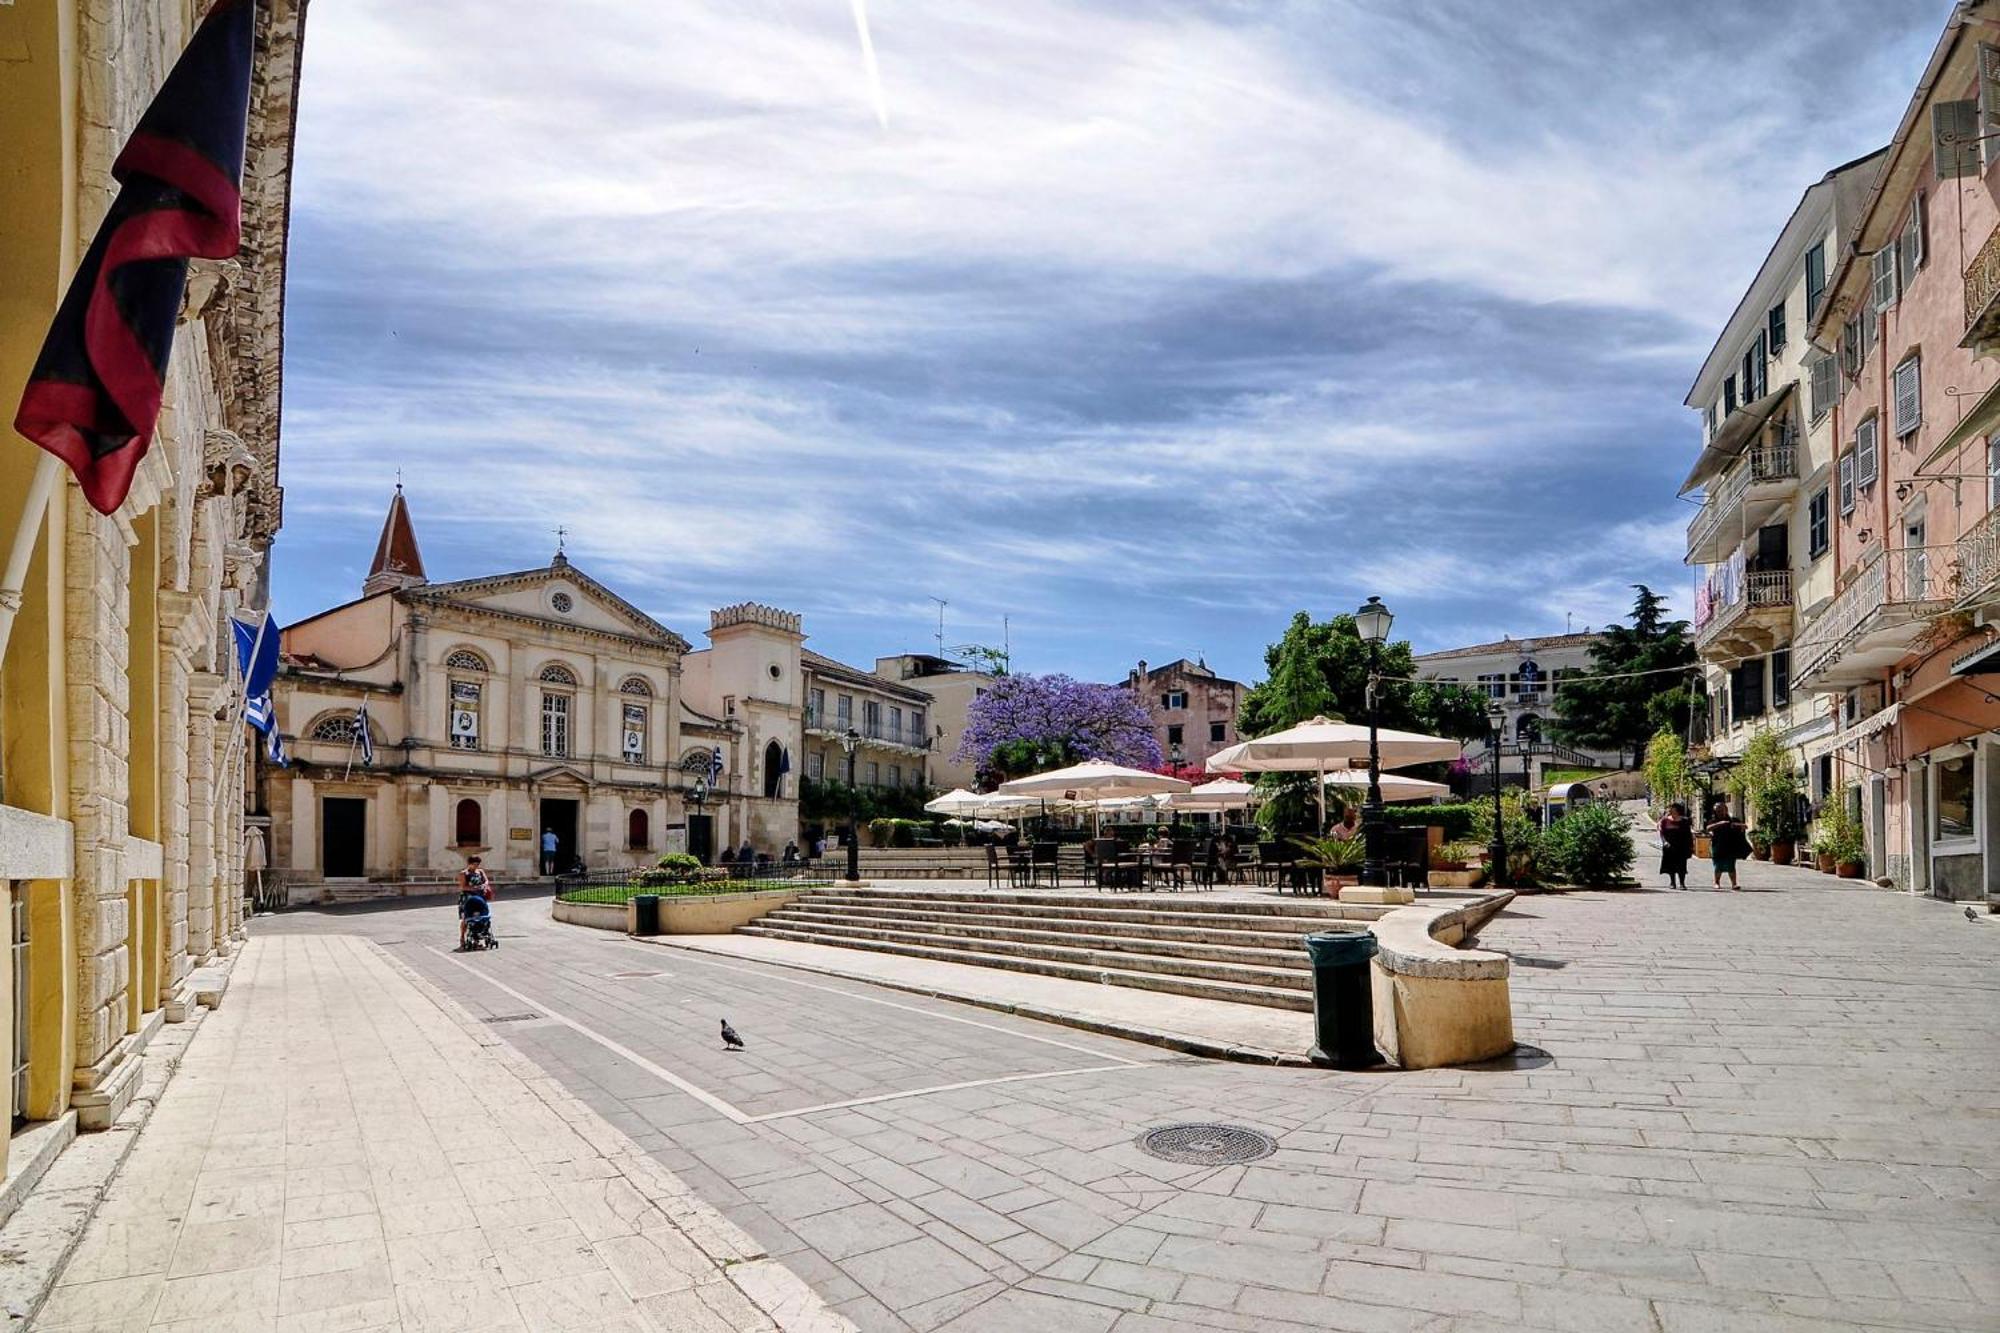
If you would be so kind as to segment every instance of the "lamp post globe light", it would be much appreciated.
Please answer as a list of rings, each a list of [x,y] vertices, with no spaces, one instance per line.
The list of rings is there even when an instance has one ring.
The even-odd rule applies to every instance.
[[[1491,870],[1491,886],[1505,887],[1508,880],[1508,856],[1504,830],[1501,781],[1501,749],[1505,720],[1505,710],[1499,699],[1491,699],[1487,712],[1491,733],[1490,745],[1493,812],[1493,836],[1488,847]]]
[[[1354,616],[1359,636],[1368,648],[1368,672],[1366,692],[1366,707],[1369,738],[1368,785],[1362,824],[1365,854],[1360,880],[1362,887],[1386,888],[1383,805],[1380,785],[1379,714],[1380,651],[1393,622],[1393,615],[1377,596],[1370,596]]]
[[[846,880],[852,883],[859,881],[858,836],[858,790],[856,786],[856,752],[861,738],[857,730],[851,727],[841,737],[841,745],[847,757],[848,812],[849,816],[846,855]]]

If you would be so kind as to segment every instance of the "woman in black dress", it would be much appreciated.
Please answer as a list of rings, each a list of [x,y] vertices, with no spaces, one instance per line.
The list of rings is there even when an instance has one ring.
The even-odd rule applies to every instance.
[[[1694,849],[1694,833],[1691,820],[1684,805],[1676,801],[1657,826],[1661,849],[1660,873],[1667,877],[1669,887],[1685,889],[1688,863]]]

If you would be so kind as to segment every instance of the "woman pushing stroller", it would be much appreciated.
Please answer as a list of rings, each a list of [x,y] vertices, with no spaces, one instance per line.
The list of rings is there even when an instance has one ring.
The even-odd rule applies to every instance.
[[[466,867],[459,875],[459,889],[460,951],[497,947],[497,940],[492,936],[490,903],[495,895],[491,878],[483,868],[481,858],[477,855],[468,858]]]

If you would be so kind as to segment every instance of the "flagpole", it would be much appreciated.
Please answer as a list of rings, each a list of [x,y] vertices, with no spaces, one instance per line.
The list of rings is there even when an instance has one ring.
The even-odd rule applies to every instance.
[[[59,473],[60,459],[45,450],[38,450],[39,458],[28,487],[4,571],[0,576],[0,661],[4,661],[16,616],[24,601],[24,585],[36,541],[41,531]]]

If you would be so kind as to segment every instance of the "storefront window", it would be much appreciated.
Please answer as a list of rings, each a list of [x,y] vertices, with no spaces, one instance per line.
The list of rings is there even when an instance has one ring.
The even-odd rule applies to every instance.
[[[1935,781],[1934,821],[1933,838],[1939,841],[1970,838],[1974,836],[1975,818],[1974,757],[1968,754],[1934,765]]]

